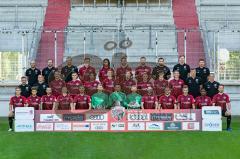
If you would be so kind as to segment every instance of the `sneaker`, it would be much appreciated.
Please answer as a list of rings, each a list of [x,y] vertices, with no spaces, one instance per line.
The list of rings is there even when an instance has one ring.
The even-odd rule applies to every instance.
[[[10,128],[9,128],[8,132],[9,131],[10,132],[14,130]]]
[[[230,132],[232,131],[232,128],[227,128],[227,131]]]

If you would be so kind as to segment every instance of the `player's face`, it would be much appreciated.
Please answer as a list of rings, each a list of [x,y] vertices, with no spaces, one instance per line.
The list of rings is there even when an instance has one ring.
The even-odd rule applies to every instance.
[[[90,80],[93,81],[95,80],[95,76],[92,72],[89,76]]]
[[[122,60],[121,58],[121,63],[124,67],[127,63],[127,59],[123,58]]]
[[[60,79],[60,74],[56,72],[55,72],[54,76],[56,80]]]
[[[121,91],[121,86],[119,85],[115,85],[114,89],[116,90],[114,91]]]
[[[162,59],[161,58],[158,62],[160,66],[163,66],[164,64],[164,60]]]
[[[36,64],[35,65],[35,61],[31,61],[30,66],[32,67],[30,68],[35,68]]]
[[[174,78],[179,78],[180,75],[179,72],[175,71],[177,72],[174,72]]]
[[[188,88],[184,88],[183,90],[183,94],[186,94],[184,95],[188,94]]]
[[[67,64],[67,65],[71,66],[72,64],[72,60],[73,59],[69,58],[66,60]]]
[[[47,88],[46,91],[46,92],[48,95],[52,93],[52,92],[51,88]]]
[[[199,67],[204,67],[205,66],[205,62],[203,61],[199,61]]]
[[[190,75],[191,73],[191,76],[195,77],[196,75],[196,70],[194,69],[195,70],[191,70]]]
[[[80,94],[83,94],[85,90],[85,88],[84,87],[80,87],[79,90]]]
[[[215,79],[214,75],[210,74],[208,78],[209,78],[209,81],[214,81],[215,80],[214,77]]]
[[[159,80],[163,80],[164,79],[164,75],[162,74],[160,75],[159,76]]]
[[[136,86],[132,86],[131,89],[132,92],[137,92],[137,87]]]
[[[148,80],[148,75],[147,74],[143,74],[143,80],[146,81]]]
[[[126,78],[129,79],[131,78],[131,72],[126,72]]]
[[[170,95],[171,92],[170,88],[166,88],[165,91],[165,95]]]
[[[143,65],[147,64],[146,63],[146,59],[145,58],[141,58],[140,60],[140,64]]]
[[[76,73],[73,73],[72,75],[72,79],[75,80],[77,80],[78,76]]]
[[[44,80],[43,76],[41,75],[38,76],[38,81],[41,82],[45,81]]]
[[[62,94],[67,94],[67,89],[68,88],[64,87],[62,89]]]
[[[185,59],[182,55],[179,59],[179,63],[182,64],[186,63],[185,62]]]
[[[21,81],[22,84],[26,84],[27,83],[27,79],[26,78],[22,78]]]
[[[107,60],[104,60],[103,63],[103,64],[106,68],[109,64]]]
[[[20,89],[16,89],[15,92],[16,96],[20,96],[21,92],[21,90]]]
[[[87,58],[84,62],[85,67],[88,67],[90,64],[90,60],[88,59]]]
[[[206,90],[201,90],[201,92],[200,92],[202,96],[206,96]]]
[[[97,88],[98,91],[103,91],[103,87],[100,83]]]
[[[53,67],[53,61],[52,60],[48,60],[48,67]]]
[[[36,90],[32,90],[31,92],[33,96],[36,96],[37,92]]]
[[[218,90],[219,90],[220,93],[223,93],[224,91],[224,87],[223,86],[219,86]]]
[[[147,92],[150,96],[151,95],[153,94],[153,90],[150,86],[147,90]]]

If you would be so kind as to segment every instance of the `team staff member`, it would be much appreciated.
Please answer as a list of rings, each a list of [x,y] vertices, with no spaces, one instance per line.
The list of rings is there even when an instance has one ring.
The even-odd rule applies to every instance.
[[[222,116],[227,118],[227,131],[231,131],[232,130],[231,127],[231,108],[230,99],[228,95],[229,94],[224,93],[224,85],[219,85],[219,89],[218,87],[219,93],[217,94],[213,97],[213,101],[212,101],[214,106],[220,106],[222,109]]]
[[[113,77],[113,71],[112,70],[108,70],[107,75],[108,76],[102,83],[104,90],[105,93],[109,95],[114,91],[115,79]]]
[[[44,77],[42,75],[38,75],[38,83],[33,86],[37,88],[37,96],[42,97],[44,95],[46,95],[46,89],[48,86],[48,84],[44,81]]]
[[[31,87],[32,86],[38,82],[37,79],[38,79],[38,75],[42,74],[41,73],[41,72],[40,70],[36,68],[36,64],[34,60],[30,62],[30,66],[32,66],[28,69],[27,69],[25,74],[28,78],[28,83]]]
[[[98,92],[92,95],[91,98],[91,105],[92,109],[106,109],[108,106],[108,95],[103,92],[103,88],[102,84],[98,84],[97,88]]]
[[[154,90],[155,94],[159,97],[163,95],[165,91],[164,91],[167,86],[168,88],[168,84],[169,85],[167,80],[164,79],[164,75],[165,74],[161,73],[160,72],[159,77],[157,80],[154,80]]]
[[[56,97],[52,95],[52,89],[48,87],[46,90],[46,92],[47,94],[43,96],[42,95],[41,102],[41,109],[44,110],[53,110],[54,106],[55,108]]]
[[[60,74],[57,70],[55,73],[54,71],[54,78],[55,78],[54,80],[50,82],[49,86],[50,86],[52,90],[52,94],[56,97],[57,97],[61,94],[62,90],[62,88],[66,86],[65,82],[60,78]]]
[[[131,88],[131,93],[127,95],[126,101],[127,105],[127,108],[132,109],[137,109],[141,108],[141,106],[142,96],[137,93],[137,86],[135,85],[134,84]]]
[[[185,63],[185,56],[181,55],[179,58],[179,63],[173,67],[173,72],[176,70],[178,70],[180,74],[180,79],[182,79],[185,83],[187,78],[188,78],[190,71],[190,67],[189,65]]]
[[[78,72],[78,68],[72,64],[72,59],[71,57],[67,57],[66,62],[67,63],[66,66],[64,66],[61,70],[61,74],[63,75],[63,79],[64,78],[66,83],[72,80],[71,76],[73,72],[79,73]]]
[[[72,105],[73,101],[72,97],[69,95],[66,87],[63,87],[62,90],[62,94],[58,96],[56,102],[54,110],[71,110],[73,109]]]
[[[220,84],[219,82],[215,81],[215,77],[213,73],[210,73],[209,77],[208,78],[208,82],[204,84],[204,87],[207,92],[207,95],[211,98],[218,93],[218,88]]]
[[[189,87],[185,86],[183,88],[183,94],[181,95],[177,98],[178,106],[179,109],[195,109],[195,101],[193,96],[188,94],[188,88]]]
[[[27,100],[28,107],[34,107],[35,110],[40,110],[41,98],[42,97],[38,97],[37,94],[37,88],[36,87],[32,87],[31,92],[31,96],[28,97]]]
[[[142,79],[143,79],[142,82],[138,82],[137,85],[138,91],[141,96],[143,96],[148,93],[148,87],[154,88],[153,87],[152,81],[151,83],[149,79],[149,78],[147,74],[148,73],[144,73]]]
[[[102,82],[107,78],[107,72],[108,70],[112,70],[113,74],[114,73],[114,69],[110,67],[110,60],[106,58],[106,59],[103,60],[103,65],[101,69],[99,71],[98,78],[99,76],[99,81]]]
[[[123,80],[124,82],[125,76],[127,71],[131,71],[130,72],[132,71],[131,67],[129,67],[127,61],[127,57],[125,56],[121,58],[121,62],[120,67],[117,68],[116,73],[116,79],[121,83]]]
[[[210,72],[208,68],[206,67],[205,66],[205,60],[203,59],[199,59],[199,67],[196,68],[196,76],[201,78],[202,79],[202,83],[205,84],[207,81],[208,77],[210,74]]]
[[[164,95],[160,97],[159,102],[158,109],[177,109],[176,98],[172,95],[171,94],[171,89],[168,87],[166,87],[164,91],[165,91]]]
[[[138,67],[136,67],[135,72],[135,77],[139,83],[140,82],[142,81],[142,76],[144,73],[148,73],[147,74],[149,78],[151,77],[151,73],[152,71],[151,67],[147,66],[146,63],[146,57],[141,57],[140,59],[140,63]]]
[[[82,83],[78,78],[78,74],[75,72],[73,72],[71,76],[72,76],[72,80],[70,81],[66,84],[68,91],[72,98],[74,98],[78,93],[79,95],[79,86],[83,84]]]
[[[195,69],[191,69],[190,75],[191,76],[187,78],[186,81],[186,85],[188,85],[189,90],[189,94],[193,96],[195,98],[199,96],[200,94],[200,90],[202,87],[202,82],[201,78],[196,76],[196,71]]]
[[[91,96],[95,93],[97,92],[97,87],[99,83],[100,82],[96,80],[96,76],[93,72],[89,74],[89,79],[90,77],[89,81],[85,81],[84,84],[84,86],[86,90],[86,94],[90,96]]]
[[[160,72],[163,72],[164,74],[164,79],[167,80],[171,77],[171,73],[169,68],[165,65],[164,58],[160,58],[159,57],[158,62],[159,65],[154,67],[152,72],[152,76],[154,80],[158,79],[158,76]]]
[[[80,85],[79,87],[79,91],[80,93],[78,95],[74,97],[73,102],[73,110],[87,109],[91,109],[91,98],[90,96],[85,94],[85,89],[83,85]]]
[[[200,92],[201,92],[201,96],[200,96],[195,99],[195,103],[196,109],[202,109],[203,106],[212,106],[212,103],[211,98],[206,95],[207,94],[205,89],[203,87]]]
[[[9,109],[8,122],[9,120],[9,130],[7,131],[13,131],[13,125],[14,115],[14,111],[16,107],[22,107],[27,106],[27,102],[25,97],[23,96],[21,96],[21,90],[18,86],[16,89],[15,87],[15,96],[14,96],[10,98]]]
[[[47,64],[49,66],[45,67],[42,71],[42,74],[44,77],[45,82],[48,84],[49,77],[51,73],[55,73],[53,72],[57,70],[56,69],[53,65],[53,60],[52,59],[48,59]]]
[[[21,76],[21,84],[18,86],[21,90],[21,96],[24,96],[25,98],[29,97],[31,93],[30,94],[31,90],[31,86],[27,84],[27,77],[23,76],[22,78]]]
[[[85,82],[90,80],[89,76],[91,72],[92,73],[96,74],[95,68],[90,65],[90,58],[85,58],[84,61],[84,65],[80,68],[78,73],[79,73],[80,80],[84,83]]]
[[[158,105],[158,101],[157,96],[156,97],[153,93],[153,89],[152,87],[148,87],[147,92],[148,90],[148,93],[142,97],[141,108],[144,109],[157,109]]]
[[[172,90],[172,95],[177,99],[179,95],[183,94],[182,93],[182,89],[184,85],[184,81],[178,77],[180,77],[179,71],[176,70],[173,74],[174,75],[174,79],[170,80],[169,85],[169,86]]]
[[[132,73],[131,71],[127,71],[125,77],[126,78],[122,81],[121,85],[123,92],[127,95],[131,93],[131,87],[134,85],[136,85],[136,82],[133,80]]]

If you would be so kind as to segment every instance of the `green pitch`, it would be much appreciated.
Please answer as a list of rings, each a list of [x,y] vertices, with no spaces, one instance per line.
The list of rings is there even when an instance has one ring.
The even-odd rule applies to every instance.
[[[240,117],[235,117],[232,124],[233,132],[167,132],[141,133],[90,133],[92,132],[78,133],[21,133],[7,132],[8,127],[7,123],[7,119],[0,118],[0,159],[76,159],[106,159],[110,158],[117,159],[158,159],[162,158],[167,159],[228,159],[240,159]]]

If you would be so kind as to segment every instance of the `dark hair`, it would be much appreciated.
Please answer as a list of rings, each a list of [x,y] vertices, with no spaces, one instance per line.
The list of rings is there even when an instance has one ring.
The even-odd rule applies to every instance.
[[[164,58],[160,57],[159,59],[158,57],[158,61],[162,60],[165,61]]]
[[[180,55],[179,58],[180,59],[182,57],[186,58],[185,57],[184,55]]]
[[[103,64],[106,60],[108,63],[109,68],[110,66],[110,60],[107,58],[106,58],[103,60]]]
[[[140,57],[140,59],[147,59],[145,58],[147,57],[144,56]]]
[[[21,79],[22,79],[26,78],[24,79],[28,78],[26,76],[22,76]]]
[[[204,62],[206,61],[202,58],[201,59],[200,57],[199,62],[201,61],[205,61]]]
[[[83,61],[89,60],[90,62],[91,59],[87,57],[83,59],[85,60]]]
[[[222,83],[221,85],[220,83],[219,88],[220,86],[225,87]]]
[[[37,91],[37,87],[32,87],[31,89],[32,91],[35,90]]]

